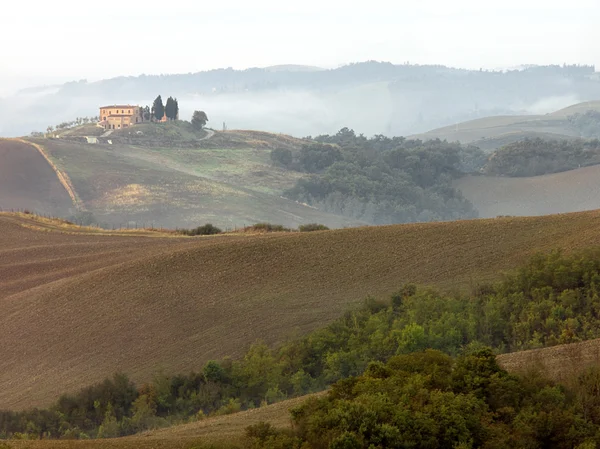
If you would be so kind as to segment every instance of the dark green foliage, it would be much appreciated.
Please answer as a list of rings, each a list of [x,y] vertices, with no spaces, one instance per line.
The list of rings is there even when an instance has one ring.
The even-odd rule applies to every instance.
[[[288,149],[275,149],[271,151],[270,156],[271,160],[274,164],[279,165],[285,168],[292,168],[293,158],[292,151]]]
[[[205,225],[190,229],[183,229],[178,231],[179,233],[190,236],[205,235],[214,235],[222,233],[221,229],[209,223],[205,224]]]
[[[306,232],[319,231],[328,230],[330,229],[326,226],[321,224],[315,223],[309,223],[311,224],[300,225],[299,227],[299,231],[302,232]]]
[[[375,223],[395,223],[454,219],[478,216],[473,207],[452,185],[453,180],[468,171],[476,171],[485,160],[485,155],[478,149],[438,140],[425,142],[398,137],[390,138],[379,135],[370,139],[355,135],[354,131],[344,128],[333,136],[319,136],[314,139],[320,144],[307,145],[295,156],[291,168],[316,174],[309,178],[300,179],[294,187],[285,193],[290,198],[316,206],[323,210]]]
[[[191,121],[191,124],[197,129],[201,129],[205,126],[208,121],[208,117],[204,111],[194,111]]]
[[[493,353],[487,348],[460,356],[455,361],[436,350],[404,356],[401,364],[395,357],[387,364],[370,365],[364,375],[353,379],[351,384],[342,382],[345,393],[340,396],[338,382],[324,398],[310,400],[291,411],[297,436],[307,448],[470,448],[474,447],[495,448],[572,448],[579,444],[598,442],[599,421],[585,419],[576,396],[542,378],[522,378],[510,375],[497,365]],[[277,431],[263,424],[260,428],[271,435]]]
[[[160,95],[159,94],[155,100],[154,100],[152,108],[152,113],[153,117],[157,120],[161,120],[164,117],[165,113],[165,107],[164,107],[162,99]]]
[[[166,117],[170,120],[175,120],[177,117],[177,106],[175,100],[171,97],[169,97],[166,102],[165,109],[165,113]]]
[[[568,117],[569,122],[573,128],[580,133],[580,137],[587,138],[600,138],[600,111],[590,110],[582,114],[578,113]]]
[[[290,232],[293,230],[284,226],[279,224],[263,223],[257,223],[244,229],[247,231],[264,232]]]
[[[490,158],[484,169],[485,174],[493,175],[517,177],[536,176],[551,173],[555,173],[574,169],[586,166],[600,164],[600,140],[545,140],[537,138],[535,139],[527,139],[504,146],[495,152]]]
[[[298,159],[299,166],[301,170],[310,173],[317,173],[321,172],[332,165],[335,162],[343,160],[343,157],[340,149],[332,145],[328,145],[316,143],[308,145],[304,145],[300,151]]]

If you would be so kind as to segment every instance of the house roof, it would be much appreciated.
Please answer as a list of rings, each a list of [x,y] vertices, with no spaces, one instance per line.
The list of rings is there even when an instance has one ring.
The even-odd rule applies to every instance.
[[[140,106],[132,105],[110,105],[108,106],[101,106],[100,109],[117,108],[135,108]]]

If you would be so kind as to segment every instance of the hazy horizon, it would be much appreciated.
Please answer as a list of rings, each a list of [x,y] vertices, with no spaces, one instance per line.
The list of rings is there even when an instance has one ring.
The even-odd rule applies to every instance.
[[[295,7],[268,0],[254,2],[250,5],[240,0],[232,0],[226,4],[201,4],[185,0],[170,4],[167,10],[162,2],[148,1],[143,4],[122,3],[118,13],[71,0],[59,0],[50,4],[25,0],[12,5],[0,21],[0,38],[12,45],[4,47],[0,70],[1,95],[26,87],[84,79],[91,81],[122,76],[158,74],[191,73],[220,68],[242,69],[285,64],[294,64],[333,68],[349,63],[372,60],[417,64],[436,64],[469,69],[496,69],[529,64],[600,64],[600,54],[594,49],[600,33],[594,24],[600,16],[600,9],[594,0],[574,0],[570,2],[531,0],[511,0],[492,6],[472,0],[459,0],[451,4],[438,0],[430,0],[406,7],[379,0],[370,1],[368,5],[352,6],[340,1],[319,2],[308,0]],[[23,36],[24,19],[29,33]]]

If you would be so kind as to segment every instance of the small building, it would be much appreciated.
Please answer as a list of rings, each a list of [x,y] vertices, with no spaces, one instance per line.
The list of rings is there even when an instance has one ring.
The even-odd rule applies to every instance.
[[[99,116],[100,120],[99,125],[103,127],[107,130],[124,128],[135,125],[135,124],[144,122],[144,112],[142,107],[130,105],[113,105],[111,106],[107,106],[101,107]]]

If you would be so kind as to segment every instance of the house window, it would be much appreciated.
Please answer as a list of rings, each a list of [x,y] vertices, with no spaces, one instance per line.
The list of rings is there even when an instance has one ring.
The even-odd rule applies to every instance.
[[[121,110],[121,113],[124,114],[124,110]]]
[[[128,113],[131,114],[131,110],[128,110]]]

